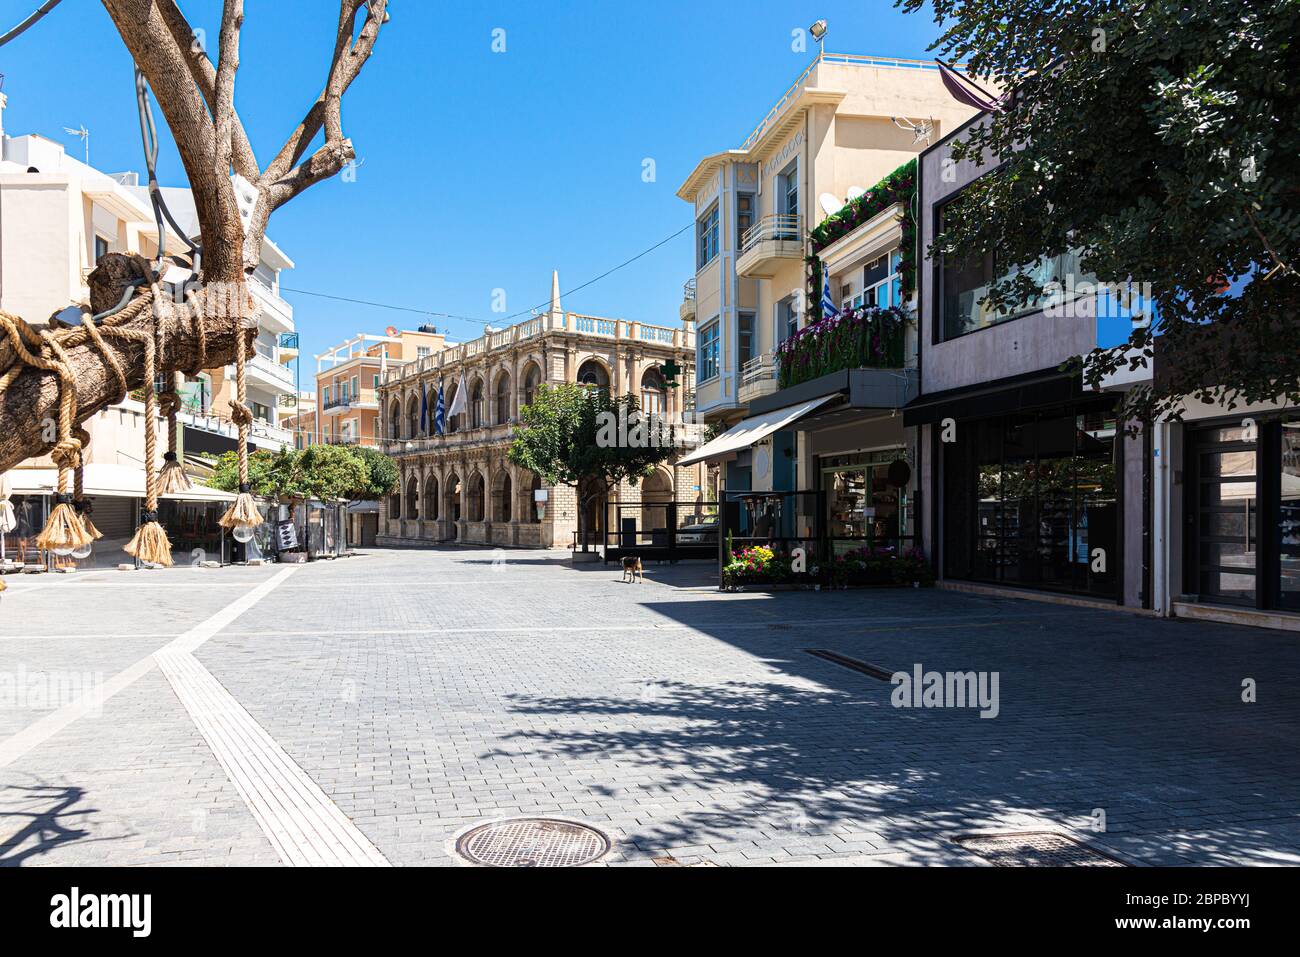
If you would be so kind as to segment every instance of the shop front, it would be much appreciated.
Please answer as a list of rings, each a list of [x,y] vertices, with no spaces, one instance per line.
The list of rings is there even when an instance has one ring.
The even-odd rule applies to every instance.
[[[1185,428],[1183,468],[1183,525],[1185,533],[1181,592],[1185,600],[1269,610],[1300,612],[1300,412],[1276,412],[1189,423]]]
[[[1119,601],[1123,580],[1124,445],[1115,415],[1116,396],[1083,393],[1051,404],[1025,403],[1025,391],[933,404],[925,417],[931,424],[937,465],[939,568],[944,579],[1075,594]],[[1002,414],[978,414],[998,406],[1015,408]],[[1057,382],[1049,390],[1073,391],[1070,382]]]

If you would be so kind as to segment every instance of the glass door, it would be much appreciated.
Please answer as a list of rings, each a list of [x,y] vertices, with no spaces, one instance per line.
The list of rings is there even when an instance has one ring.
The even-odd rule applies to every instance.
[[[1189,518],[1193,526],[1193,556],[1197,573],[1196,590],[1204,597],[1217,601],[1254,605],[1257,599],[1258,543],[1258,493],[1256,444],[1246,441],[1241,427],[1203,429],[1196,433],[1192,452],[1195,475],[1195,511]]]
[[[1280,561],[1279,605],[1286,609],[1300,610],[1300,418],[1282,422],[1281,433],[1281,469],[1279,525]]]

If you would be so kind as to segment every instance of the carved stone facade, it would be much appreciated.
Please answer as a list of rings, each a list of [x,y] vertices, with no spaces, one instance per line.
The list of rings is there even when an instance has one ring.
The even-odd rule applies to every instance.
[[[634,391],[644,409],[657,411],[694,445],[699,427],[682,420],[693,378],[694,338],[692,329],[663,327],[565,312],[558,308],[558,294],[554,292],[551,311],[521,323],[389,370],[380,388],[384,449],[397,460],[402,479],[397,493],[382,504],[379,543],[450,542],[529,548],[568,547],[576,541],[578,498],[573,487],[552,487],[537,476],[510,463],[507,455],[521,411],[541,385],[582,382],[609,389],[615,398]],[[609,499],[617,503],[664,502],[705,500],[705,474],[702,466],[676,467],[671,459],[638,486],[619,486]],[[448,419],[445,435],[435,435],[432,422],[440,385],[449,411],[462,380],[467,393],[465,412]],[[602,541],[608,509],[600,496],[590,502],[586,526]],[[671,359],[680,368],[675,389],[667,387],[659,368]],[[428,398],[427,421],[421,426],[421,383]],[[546,493],[542,515],[538,514],[538,492]]]

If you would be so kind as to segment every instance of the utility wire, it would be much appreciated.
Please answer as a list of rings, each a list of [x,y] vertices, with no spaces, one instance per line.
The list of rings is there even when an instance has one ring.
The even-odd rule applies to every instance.
[[[58,4],[62,0],[47,0],[39,8],[19,24],[0,36],[0,46],[3,46],[20,35],[36,23]]]
[[[504,317],[485,319],[368,300],[359,299],[282,286],[282,291],[348,303],[432,317],[460,320],[482,325],[507,323],[516,318],[530,314],[549,305],[549,298],[535,306]],[[671,235],[595,277],[560,294],[563,298],[578,292],[638,260],[666,244],[691,228],[695,224],[691,222]]]

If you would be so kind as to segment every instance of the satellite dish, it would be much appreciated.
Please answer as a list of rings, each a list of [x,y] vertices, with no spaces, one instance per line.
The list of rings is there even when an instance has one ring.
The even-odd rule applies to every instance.
[[[848,189],[847,196],[849,201],[853,200],[865,194],[866,190],[864,188],[857,186],[852,186]]]
[[[845,204],[833,194],[828,192],[820,194],[819,202],[822,208],[827,215],[832,215],[839,212]]]
[[[399,330],[394,326],[388,326],[385,331],[386,336],[391,337],[396,337]]]

